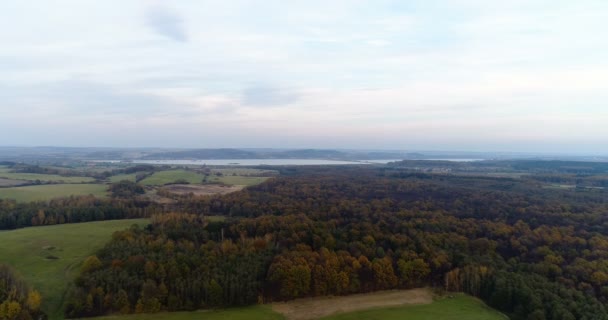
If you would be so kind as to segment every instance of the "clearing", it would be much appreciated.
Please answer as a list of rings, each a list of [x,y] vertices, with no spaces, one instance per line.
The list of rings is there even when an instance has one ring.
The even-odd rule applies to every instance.
[[[150,176],[140,182],[143,185],[163,185],[174,182],[178,180],[183,180],[189,183],[194,184],[201,184],[205,176],[191,171],[183,170],[168,170],[166,171],[161,171],[157,172]]]
[[[33,288],[39,290],[43,298],[42,309],[48,313],[51,318],[62,318],[62,306],[65,293],[77,274],[81,263],[84,259],[103,247],[111,238],[113,232],[126,229],[134,224],[144,225],[148,223],[148,219],[134,219],[130,220],[118,220],[36,227],[7,231],[0,231],[0,255],[2,262],[13,266]]]
[[[244,186],[235,186],[213,185],[200,185],[178,184],[173,185],[169,185],[162,187],[172,193],[178,194],[182,195],[192,193],[197,196],[206,195],[214,195],[219,194],[221,195],[233,192],[242,190]]]
[[[433,301],[433,295],[429,289],[413,289],[411,290],[398,290],[384,291],[346,296],[297,299],[292,301],[272,304],[272,309],[277,312],[283,314],[289,320],[305,320],[318,319],[329,315],[381,307],[388,307],[418,304],[431,304]]]
[[[0,198],[5,199],[14,199],[19,202],[44,201],[62,197],[87,195],[91,194],[98,197],[107,197],[107,185],[101,184],[50,184],[48,185],[41,185],[6,188],[0,188]]]
[[[487,306],[478,299],[464,294],[454,294],[452,298],[445,297],[430,304],[422,305],[415,305],[387,308],[373,309],[362,311],[335,315],[323,318],[322,320],[394,320],[400,319],[417,320],[459,320],[463,319],[470,320],[502,320],[509,319],[505,315]]]

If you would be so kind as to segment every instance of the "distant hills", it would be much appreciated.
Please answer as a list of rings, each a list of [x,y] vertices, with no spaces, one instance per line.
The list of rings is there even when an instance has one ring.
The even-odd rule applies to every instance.
[[[362,161],[385,160],[493,160],[519,159],[540,160],[559,160],[608,162],[608,157],[553,155],[538,155],[527,153],[460,152],[446,151],[420,151],[370,150],[325,149],[233,148],[200,148],[196,149],[174,148],[118,148],[76,147],[0,147],[0,161],[34,162],[39,161],[108,160],[204,160],[245,159],[305,159],[328,160],[358,160]]]
[[[240,149],[193,149],[180,151],[153,153],[145,156],[141,159],[152,160],[165,160],[170,159],[174,160],[191,159],[313,159],[336,160],[368,160],[391,159],[403,159],[408,157],[408,154],[403,152],[382,152],[350,151],[344,151],[328,149],[298,149],[294,150],[268,149],[263,149],[259,150],[251,149],[244,150]]]

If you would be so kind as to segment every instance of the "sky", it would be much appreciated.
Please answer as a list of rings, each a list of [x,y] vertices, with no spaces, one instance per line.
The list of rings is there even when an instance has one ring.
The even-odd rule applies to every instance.
[[[417,150],[509,151],[608,154],[608,1],[519,0],[501,1],[473,0],[323,0],[290,1],[202,0],[147,1],[129,0],[56,0],[52,1],[4,0],[0,2],[0,146],[73,146],[205,148],[228,147],[329,148]]]

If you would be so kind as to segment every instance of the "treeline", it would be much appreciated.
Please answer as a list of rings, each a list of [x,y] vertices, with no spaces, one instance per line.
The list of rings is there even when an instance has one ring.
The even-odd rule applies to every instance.
[[[67,167],[49,166],[42,166],[30,164],[10,162],[0,162],[0,165],[6,165],[13,171],[19,173],[48,174],[58,175],[67,177],[74,176],[82,176],[91,177],[98,180],[104,180],[114,175],[123,174],[130,174],[137,173],[137,181],[143,180],[143,179],[157,171],[169,169],[169,166],[157,166],[144,164],[140,164],[128,167],[102,171],[92,170],[87,170]]]
[[[23,280],[16,275],[13,269],[6,265],[0,263],[0,319],[15,320],[39,319],[45,316],[40,310],[41,300],[42,298],[38,292],[29,288]]]
[[[108,245],[91,259],[95,266],[80,275],[66,311],[67,316],[98,315],[115,312],[153,312],[161,310],[189,310],[206,307],[237,305],[331,294],[335,295],[428,285],[473,294],[515,319],[608,319],[608,244],[607,201],[605,193],[565,191],[559,197],[549,197],[546,190],[510,179],[464,179],[446,176],[400,178],[380,170],[342,169],[303,174],[294,171],[292,177],[274,179],[241,192],[213,198],[183,197],[182,206],[198,214],[168,214],[159,216],[144,230],[135,228],[116,234]],[[210,223],[201,218],[209,213],[243,218]]]
[[[0,230],[7,230],[33,226],[108,220],[126,219],[148,217],[156,213],[162,212],[163,208],[147,200],[135,199],[100,199],[93,196],[74,197],[60,198],[43,202],[36,202],[22,203],[11,200],[0,199]]]

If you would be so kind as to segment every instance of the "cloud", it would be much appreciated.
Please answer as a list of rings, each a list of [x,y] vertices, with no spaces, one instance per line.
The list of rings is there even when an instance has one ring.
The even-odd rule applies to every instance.
[[[169,99],[151,94],[131,91],[117,88],[113,86],[84,80],[73,79],[69,80],[25,86],[4,87],[0,89],[0,96],[7,107],[7,114],[22,114],[26,113],[30,116],[50,116],[54,117],[58,114],[74,116],[122,115],[139,116],[146,116],[166,112],[177,109],[175,103]]]
[[[519,150],[526,138],[540,149],[571,140],[562,150],[591,141],[597,150],[607,150],[608,96],[604,84],[608,81],[607,42],[599,41],[608,25],[602,14],[608,7],[606,0],[580,2],[547,0],[495,2],[478,0],[430,1],[422,0],[404,1],[314,0],[303,2],[269,0],[262,3],[245,0],[223,1],[98,1],[93,4],[75,0],[56,0],[61,8],[71,8],[47,14],[52,6],[28,1],[0,1],[0,11],[7,13],[0,23],[0,136],[7,144],[18,138],[25,144],[39,144],[44,137],[54,144],[157,145],[214,146],[370,147],[406,148],[415,145],[430,149],[448,146],[459,149],[468,146],[492,149],[496,140],[506,149]],[[53,138],[44,132],[57,132]]]
[[[288,89],[262,85],[257,85],[245,89],[242,94],[242,104],[246,106],[257,107],[268,107],[285,106],[294,103],[300,99],[300,95],[293,91]]]
[[[188,37],[183,25],[183,20],[179,14],[166,7],[155,6],[148,9],[146,13],[146,23],[152,30],[163,36],[178,42],[188,42]]]

